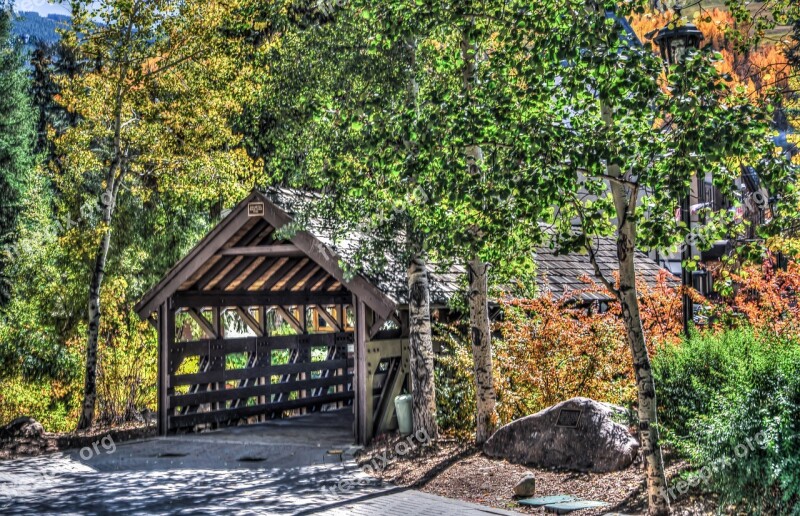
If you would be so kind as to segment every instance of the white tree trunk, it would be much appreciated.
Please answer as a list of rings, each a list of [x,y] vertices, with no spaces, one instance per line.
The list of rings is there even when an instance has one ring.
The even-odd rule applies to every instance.
[[[620,268],[620,282],[619,289],[622,314],[633,359],[633,366],[637,384],[638,404],[639,436],[646,467],[649,514],[658,515],[669,514],[670,510],[663,460],[659,438],[656,395],[655,385],[641,319],[635,282],[634,246],[632,237],[635,232],[633,223],[626,223],[621,230],[618,239],[618,249]]]
[[[635,215],[637,200],[637,190],[630,184],[624,184],[622,171],[619,165],[608,165],[607,170],[617,221],[617,249],[619,268],[619,287],[616,293],[621,305],[624,324],[631,353],[637,386],[639,429],[639,436],[646,467],[648,510],[651,515],[669,515],[670,508],[662,453],[659,440],[655,383],[653,376],[642,323],[636,286],[635,258],[637,234]],[[601,104],[602,117],[607,130],[614,131],[613,112],[609,106]]]
[[[434,360],[430,311],[430,295],[426,263],[423,258],[415,258],[411,263],[408,270],[409,308],[410,369],[412,388],[412,418],[415,432],[424,431],[432,439],[438,439],[438,428],[436,420],[436,397],[434,377]]]
[[[489,265],[478,258],[474,256],[468,263],[469,281],[470,335],[474,365],[476,404],[476,444],[483,444],[493,433],[497,421],[496,410],[496,394],[493,383],[491,332],[488,311],[488,283],[487,274]],[[464,93],[469,96],[472,92],[477,71],[477,59],[478,47],[468,29],[463,29],[460,46],[464,64],[462,77]],[[483,160],[483,151],[478,143],[474,142],[465,149],[469,174],[477,180],[482,180],[480,167]],[[469,28],[473,27],[473,20],[470,20]]]
[[[90,428],[94,422],[97,388],[96,383],[98,364],[98,351],[99,333],[101,318],[101,290],[111,239],[111,230],[110,226],[113,212],[115,192],[112,187],[107,190],[102,197],[102,221],[104,225],[104,229],[99,246],[96,253],[95,264],[92,274],[89,292],[89,313],[87,337],[84,396],[82,410],[78,425],[79,430]]]
[[[491,335],[488,307],[488,264],[479,259],[475,259],[468,262],[469,280],[470,329],[475,378],[477,424],[476,429],[476,443],[480,445],[486,442],[496,428],[497,417],[496,412],[496,394],[493,382],[493,375]]]

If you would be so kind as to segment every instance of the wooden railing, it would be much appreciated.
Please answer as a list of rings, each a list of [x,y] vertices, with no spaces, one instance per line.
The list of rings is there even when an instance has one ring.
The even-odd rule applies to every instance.
[[[206,423],[224,424],[255,416],[275,417],[289,410],[317,411],[326,405],[348,403],[353,399],[352,360],[348,349],[354,339],[352,331],[301,335],[223,339],[212,339],[172,344],[169,349],[168,417],[170,430]],[[246,353],[246,366],[238,369],[225,369],[228,355]],[[184,361],[198,356],[197,372],[178,374]],[[319,355],[323,358],[312,362],[313,348],[325,348]],[[275,352],[282,352],[289,362],[277,361]]]

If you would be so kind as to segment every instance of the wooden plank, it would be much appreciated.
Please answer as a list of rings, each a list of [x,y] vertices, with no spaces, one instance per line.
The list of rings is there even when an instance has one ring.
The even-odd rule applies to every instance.
[[[369,376],[367,366],[366,329],[366,308],[364,302],[354,294],[352,303],[355,308],[355,375],[354,382],[356,413],[356,435],[358,444],[367,445],[372,436],[370,431],[372,418],[371,403],[372,396],[368,394],[368,386]]]
[[[283,244],[281,245],[270,245],[243,247],[234,247],[221,250],[217,254],[221,256],[241,256],[284,257],[302,257],[306,255],[296,246],[291,244]]]
[[[169,310],[167,301],[164,301],[159,308],[158,313],[158,322],[159,326],[158,341],[158,371],[157,394],[158,398],[157,405],[157,432],[162,436],[167,434],[169,421],[167,413],[168,401],[168,395],[167,391],[169,383],[169,347],[170,341],[168,333],[168,329],[167,314]]]
[[[369,338],[372,339],[380,332],[387,321],[379,316],[376,315],[376,320],[371,326],[369,330]]]
[[[219,338],[219,336],[210,322],[200,313],[194,308],[189,307],[187,311],[188,313],[198,324],[209,339],[215,339]]]
[[[209,356],[203,356],[199,358],[198,369],[199,372],[203,372],[207,371],[209,363]],[[204,392],[208,390],[209,384],[203,384],[201,385],[194,385],[190,387],[189,393]],[[184,414],[196,412],[198,408],[197,404],[192,406],[185,406],[181,407],[180,414]]]
[[[310,261],[290,279],[286,281],[283,285],[279,285],[282,290],[298,290],[304,286],[309,277],[316,271],[320,269],[319,265],[312,261]]]
[[[214,288],[216,290],[227,290],[229,286],[233,283],[257,261],[258,257],[241,257],[240,261],[227,272],[220,280],[215,283]]]
[[[287,335],[267,337],[246,337],[227,339],[213,339],[188,342],[173,343],[170,347],[170,354],[180,354],[184,356],[194,356],[207,353],[210,344],[221,344],[227,353],[253,352],[257,351],[291,349],[330,346],[352,339],[352,334],[348,332],[339,333],[323,333],[307,335]]]
[[[314,396],[324,395],[321,390],[331,386],[346,385],[352,381],[352,374],[346,374],[344,375],[332,376],[317,378],[312,378],[308,379],[282,383],[275,383],[271,385],[274,393],[289,392],[300,390],[314,390],[318,393]]]
[[[223,410],[170,417],[170,424],[177,429],[203,423],[223,423],[235,419],[239,419],[271,412],[276,412],[295,409],[310,406],[319,406],[353,399],[353,392],[346,392],[342,393],[334,393],[318,397],[294,400],[277,403]]]
[[[335,278],[342,282],[348,289],[367,303],[383,317],[388,317],[395,309],[396,303],[392,300],[377,287],[368,281],[362,276],[358,275],[345,282],[345,274],[339,263],[339,256],[317,238],[305,231],[300,231],[291,236],[291,241],[299,248],[312,260],[318,264]],[[289,215],[265,196],[261,195],[265,205],[264,218],[274,227],[278,230],[291,223],[292,219]]]
[[[233,260],[233,258],[226,259],[222,258],[217,260],[214,264],[187,288],[190,289],[201,290],[205,289],[207,285],[214,281],[219,274],[228,267]]]
[[[399,319],[401,331],[401,337],[405,338],[409,338],[410,328],[409,313],[408,309],[405,309],[401,311],[400,310],[398,319]]]
[[[316,290],[313,288],[330,276],[324,269],[320,268],[306,283],[303,290]]]
[[[240,307],[236,307],[236,312],[249,328],[259,337],[264,337],[265,333],[263,328],[261,324],[254,318],[246,308]]]
[[[260,286],[256,283],[255,290],[259,290],[266,291],[271,290],[278,284],[286,281],[287,278],[291,278],[301,267],[307,263],[308,259],[306,257],[301,259],[290,259],[279,269],[275,272],[265,281]]]
[[[264,195],[258,192],[253,192],[246,198],[216,227],[152,289],[148,292],[135,308],[140,317],[145,318],[162,302],[176,292],[179,287],[212,258],[224,247],[232,247],[230,240],[243,228],[250,223],[251,218],[248,212],[248,204],[255,202],[263,202],[265,206],[263,218],[274,228],[281,229],[292,222],[292,217],[276,205]],[[346,282],[344,272],[339,264],[339,257],[321,241],[306,231],[299,231],[291,238],[291,242],[313,261],[319,265],[351,291],[361,297],[372,308],[383,317],[387,317],[396,308],[396,303],[363,277],[358,275]]]
[[[270,359],[269,352],[260,351],[262,352],[249,353],[247,368],[262,367],[269,365]],[[265,399],[269,394],[269,386],[263,383],[259,384],[259,377],[249,378],[240,380],[236,388],[243,388],[260,386],[264,387],[265,390],[260,394],[259,399]],[[248,400],[240,398],[233,401],[230,408],[237,408],[241,406],[245,406]]]
[[[237,247],[241,248],[259,245],[273,233],[274,229],[271,225],[267,224],[265,225],[254,224],[242,238],[224,247],[221,251],[225,249]]]
[[[315,313],[318,313],[334,331],[338,332],[342,332],[343,330],[339,323],[327,310],[324,306],[320,305],[315,305]]]
[[[193,374],[175,375],[171,377],[171,385],[189,385],[230,381],[272,375],[295,374],[320,370],[341,368],[345,369],[353,365],[353,361],[349,359],[338,359],[325,361],[296,363],[232,370],[219,370]]]
[[[275,309],[282,319],[295,329],[298,333],[298,334],[302,335],[306,332],[303,324],[295,318],[293,314],[289,313],[286,309],[281,306],[276,306]]]
[[[332,287],[335,285],[339,284],[339,280],[335,277],[331,276],[323,283],[319,289],[316,290],[321,291],[327,291]]]
[[[247,290],[280,262],[283,260],[280,258],[267,258],[245,278],[238,285],[237,289],[243,291]]]
[[[187,291],[175,293],[175,307],[193,307],[197,308],[214,307],[259,306],[291,306],[317,304],[333,305],[348,301],[351,295],[345,291],[336,292],[278,291],[260,291],[238,292],[212,291]]]
[[[217,281],[217,277],[224,271],[236,260],[235,256],[231,257],[225,257],[217,258],[217,262],[199,277],[190,288],[194,290],[203,290],[213,282]],[[265,229],[267,236],[273,230],[272,226],[255,224],[235,245],[249,245],[261,237]]]
[[[395,413],[394,399],[401,393],[407,371],[404,366],[402,358],[393,361],[387,381],[383,386],[380,398],[378,402],[375,417],[374,426],[376,433],[382,433],[390,430],[389,425]]]
[[[376,369],[381,361],[388,358],[395,359],[396,369],[395,373],[390,369],[387,381],[383,386],[374,415],[374,427],[377,433],[385,432],[391,429],[389,425],[394,415],[394,399],[402,391],[409,369],[409,358],[408,339],[393,339],[389,340],[372,341],[367,343],[370,364],[375,364],[371,367]]]
[[[350,376],[346,375],[292,382],[253,386],[190,394],[176,395],[171,397],[171,405],[176,406],[183,406],[242,399],[246,399],[251,397],[266,396],[273,393],[299,391],[300,390],[322,388],[345,384],[350,380]]]
[[[293,278],[303,269],[312,263],[308,258],[305,258],[295,261],[295,266],[289,271],[285,273],[281,278],[277,274],[264,283],[260,290],[283,290],[283,286]],[[289,290],[291,289],[284,289]]]

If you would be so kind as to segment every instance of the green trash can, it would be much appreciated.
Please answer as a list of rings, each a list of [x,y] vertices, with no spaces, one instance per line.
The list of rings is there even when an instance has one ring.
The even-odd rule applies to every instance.
[[[394,400],[399,430],[400,434],[404,436],[410,435],[413,431],[412,410],[412,397],[410,394],[398,395]]]

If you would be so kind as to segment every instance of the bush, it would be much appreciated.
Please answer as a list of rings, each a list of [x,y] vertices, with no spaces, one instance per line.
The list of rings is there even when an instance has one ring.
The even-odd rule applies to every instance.
[[[695,335],[683,346],[664,350],[655,357],[654,369],[661,399],[661,416],[670,440],[703,472],[704,466],[710,474],[708,487],[719,494],[721,503],[737,505],[743,511],[754,514],[800,514],[800,344],[755,332],[749,329],[738,329],[715,335]]]
[[[730,386],[731,379],[740,371],[746,369],[754,338],[752,332],[744,331],[729,331],[716,334],[708,332],[702,334],[694,333],[688,343],[680,345],[666,345],[659,348],[653,359],[652,365],[657,387],[659,412],[659,418],[669,435],[674,436],[675,442],[680,443],[681,439],[691,436],[693,431],[692,424],[699,418],[711,413],[713,404],[719,394]]]
[[[615,313],[590,313],[584,308],[571,307],[567,302],[558,301],[546,294],[534,300],[517,300],[503,305],[504,321],[498,325],[503,337],[495,343],[496,382],[498,386],[498,414],[503,423],[531,414],[572,397],[581,396],[626,406],[635,400],[635,384],[633,380],[630,354],[622,323]]]
[[[19,377],[0,379],[0,427],[21,416],[29,416],[40,422],[48,432],[66,432],[74,430],[79,410],[80,399],[71,394],[79,390],[79,385],[72,383],[67,384],[52,380],[32,380]]]
[[[436,356],[435,378],[437,409],[437,421],[441,429],[463,438],[474,436],[476,425],[476,401],[473,369],[474,365],[470,343],[458,327],[438,324],[434,328],[434,337],[442,347],[442,352]]]

